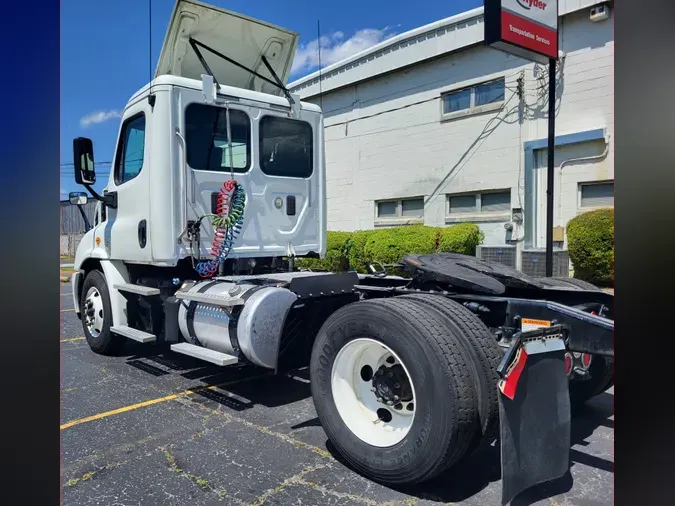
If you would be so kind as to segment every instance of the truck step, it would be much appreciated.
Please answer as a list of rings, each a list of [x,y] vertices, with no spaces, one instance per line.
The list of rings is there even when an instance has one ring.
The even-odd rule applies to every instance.
[[[117,326],[113,326],[109,329],[114,333],[123,336],[141,343],[147,343],[156,341],[156,336],[152,334],[130,327],[126,326],[119,325]]]
[[[120,284],[114,284],[113,288],[118,289],[117,290],[136,294],[144,296],[152,296],[160,294],[160,289],[156,288],[133,284],[125,283]]]
[[[219,306],[233,306],[242,305],[246,302],[238,297],[230,297],[226,295],[212,294],[176,292],[175,298]]]
[[[225,366],[235,364],[238,362],[238,358],[234,356],[191,344],[186,342],[176,344],[172,344],[170,348],[172,351],[196,358],[221,366]]]

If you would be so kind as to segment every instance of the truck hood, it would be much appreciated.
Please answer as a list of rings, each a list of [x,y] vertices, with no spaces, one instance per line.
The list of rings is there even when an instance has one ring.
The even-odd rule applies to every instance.
[[[189,43],[190,37],[248,68],[274,80],[262,61],[263,54],[283,83],[287,83],[298,41],[298,35],[288,30],[240,14],[193,0],[177,0],[165,38],[154,77],[167,74],[201,80],[201,75],[207,73]],[[277,95],[282,94],[281,90],[201,47],[201,53],[219,84]]]

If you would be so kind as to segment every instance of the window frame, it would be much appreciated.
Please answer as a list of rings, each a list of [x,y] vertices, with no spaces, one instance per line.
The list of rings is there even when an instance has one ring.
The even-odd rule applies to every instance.
[[[445,91],[440,94],[440,109],[441,121],[445,121],[468,116],[475,115],[497,110],[502,108],[506,101],[506,88],[505,75],[488,80],[479,82],[471,85]],[[476,88],[497,81],[502,81],[504,89],[504,97],[501,101],[488,103],[481,105],[475,105],[476,99]],[[450,112],[445,112],[445,97],[466,90],[470,90],[470,104],[468,108]]]
[[[222,167],[219,169],[212,169],[208,167],[195,167],[190,164],[189,160],[188,121],[188,109],[193,106],[198,106],[217,109],[221,112],[225,112],[227,108],[220,105],[216,105],[206,104],[198,101],[194,101],[187,104],[183,110],[183,125],[185,141],[185,150],[186,148],[185,159],[186,163],[192,170],[216,173],[227,173],[232,172],[235,174],[245,174],[249,172],[253,166],[253,122],[250,115],[246,110],[235,107],[229,106],[230,112],[235,111],[244,115],[247,123],[247,129],[249,133],[249,141],[246,146],[246,154],[247,162],[245,167],[241,168],[234,167],[231,169],[228,167]],[[224,151],[227,152],[227,146]]]
[[[141,173],[144,167],[145,155],[147,143],[147,118],[144,110],[130,116],[124,120],[121,126],[116,154],[114,173],[114,182],[116,186],[120,186],[137,178]],[[127,130],[130,124],[142,117],[144,122],[143,139],[143,153],[141,161],[141,166],[137,174],[128,179],[124,179],[124,156],[127,145],[126,141],[127,135]]]
[[[375,213],[375,225],[400,225],[424,223],[425,207],[424,196],[416,196],[414,197],[404,197],[400,198],[376,200],[374,201],[375,207],[374,211]],[[413,217],[403,216],[403,201],[414,201],[416,200],[422,200],[422,208],[420,216]],[[379,216],[379,204],[396,202],[396,216]]]
[[[314,131],[312,124],[305,120],[291,118],[284,116],[272,114],[263,114],[258,121],[258,148],[257,152],[258,164],[261,171],[266,177],[274,177],[285,178],[293,180],[309,180],[314,174],[315,159],[316,153]],[[263,129],[263,124],[267,118],[271,118],[287,122],[302,124],[306,125],[310,133],[310,170],[309,174],[302,176],[292,176],[287,175],[271,174],[267,172],[264,167],[262,155]]]
[[[512,193],[511,189],[505,188],[500,189],[482,190],[446,194],[445,213],[445,223],[456,223],[471,220],[481,222],[504,221],[510,221],[513,211]],[[508,194],[509,198],[509,210],[483,211],[483,196],[490,194]],[[450,202],[452,197],[461,197],[464,196],[474,196],[476,204],[473,210],[466,212],[451,212],[451,207]]]
[[[614,209],[614,179],[610,180],[589,181],[579,182],[578,185],[578,193],[577,208],[580,213],[584,213],[592,210],[601,209]],[[592,186],[600,186],[602,185],[611,185],[613,190],[612,195],[612,205],[588,206],[583,206],[583,187]]]

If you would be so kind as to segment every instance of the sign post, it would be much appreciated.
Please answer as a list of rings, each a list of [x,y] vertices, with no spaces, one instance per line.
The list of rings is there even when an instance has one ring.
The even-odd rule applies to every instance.
[[[546,256],[546,276],[551,278],[553,270],[553,233],[555,118],[556,66],[558,58],[558,0],[484,0],[484,8],[485,44],[490,47],[513,54],[528,60],[544,64],[548,63],[549,70],[548,103],[547,185]]]

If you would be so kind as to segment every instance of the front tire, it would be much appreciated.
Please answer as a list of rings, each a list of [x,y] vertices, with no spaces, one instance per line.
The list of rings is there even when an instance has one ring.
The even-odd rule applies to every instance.
[[[430,310],[413,301],[392,298],[358,302],[341,308],[328,318],[320,330],[314,343],[310,364],[310,383],[316,411],[327,436],[344,458],[358,471],[381,483],[400,485],[416,483],[430,479],[462,458],[480,431],[476,396],[465,358],[458,342],[457,330],[449,327]],[[400,363],[410,384],[408,396],[390,387],[403,383],[403,375],[393,377],[389,385],[377,379],[376,374],[382,366],[385,378]],[[397,391],[405,404],[398,407],[413,412],[407,421],[401,418],[407,414],[396,414],[397,407],[386,404],[387,395],[393,396]]]
[[[86,340],[92,351],[99,354],[108,355],[115,354],[123,344],[123,338],[113,334],[110,329],[112,322],[112,312],[108,288],[104,277],[100,271],[94,270],[88,273],[84,281],[80,297],[81,319]]]

